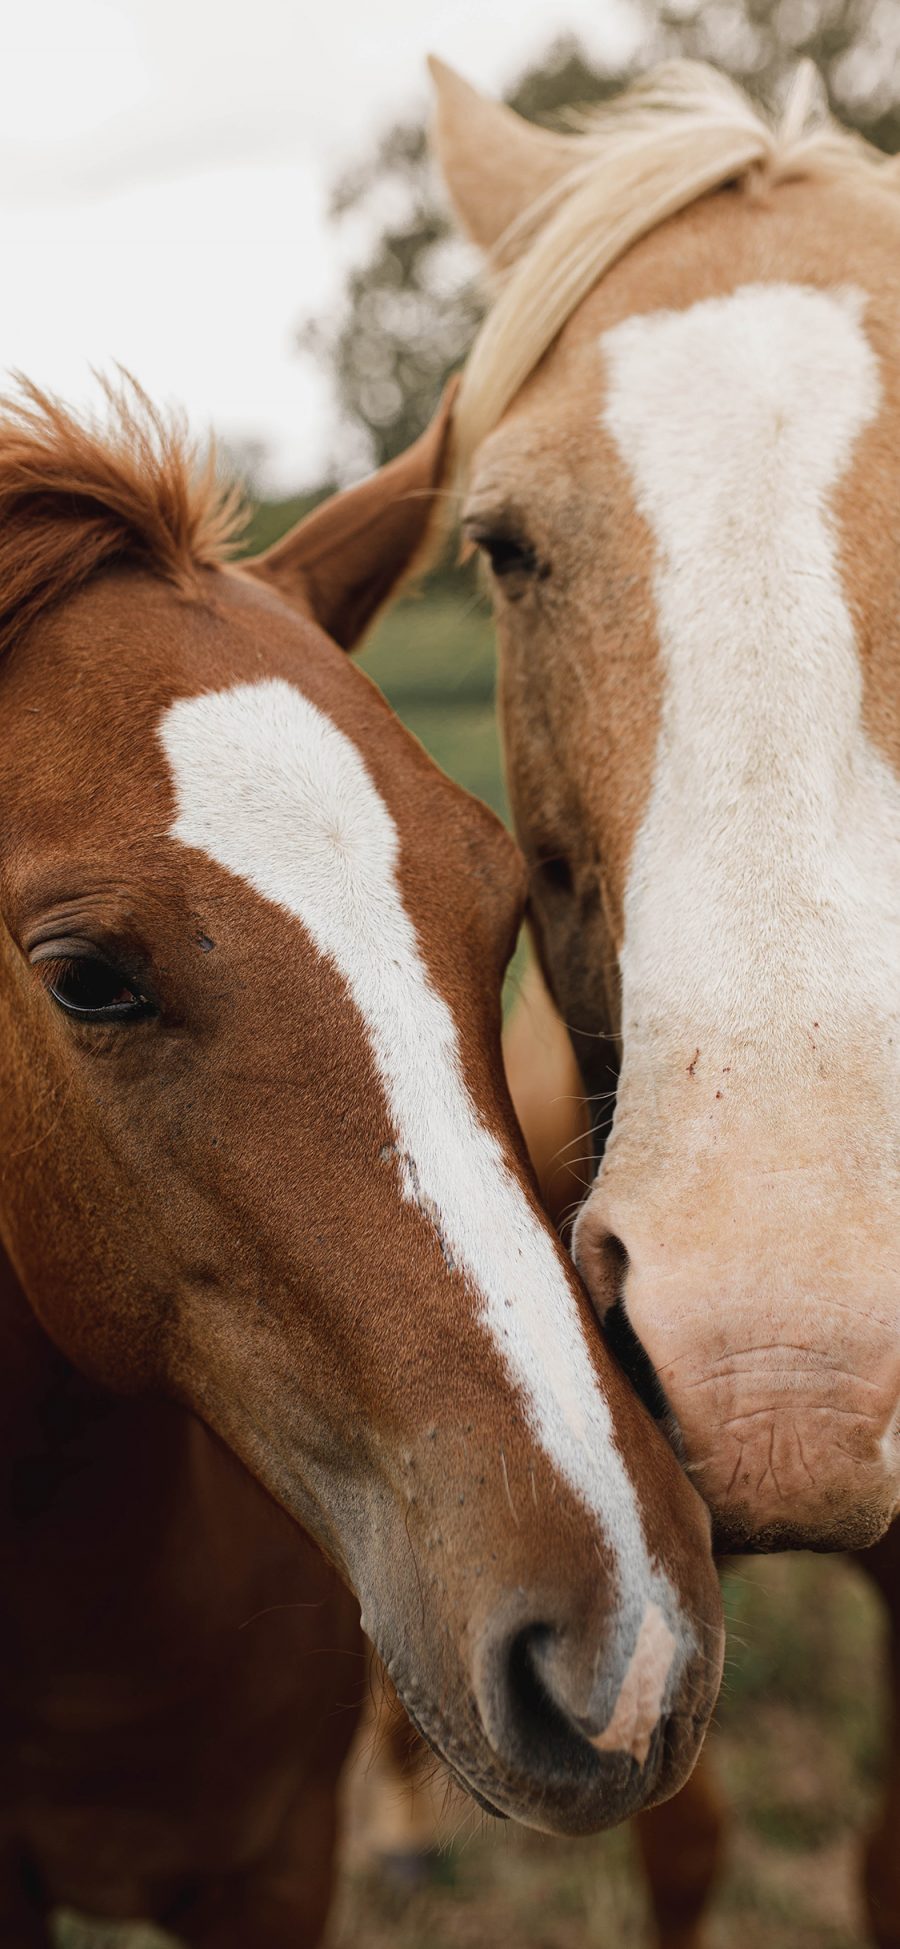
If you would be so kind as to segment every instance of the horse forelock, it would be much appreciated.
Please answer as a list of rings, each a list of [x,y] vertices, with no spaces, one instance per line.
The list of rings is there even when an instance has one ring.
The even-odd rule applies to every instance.
[[[214,451],[201,458],[180,416],[157,409],[132,377],[123,373],[118,382],[102,381],[107,410],[105,421],[79,417],[58,399],[20,378],[17,392],[0,400],[0,654],[42,613],[68,597],[103,568],[133,561],[186,592],[196,582],[200,570],[221,565],[233,553],[243,521],[240,495],[217,476]]]

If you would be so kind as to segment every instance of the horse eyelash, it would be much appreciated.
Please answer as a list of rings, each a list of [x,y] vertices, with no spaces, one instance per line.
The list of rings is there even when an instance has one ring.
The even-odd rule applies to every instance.
[[[42,986],[49,992],[64,979],[70,977],[76,965],[75,957],[69,956],[43,958],[31,963],[32,967]]]

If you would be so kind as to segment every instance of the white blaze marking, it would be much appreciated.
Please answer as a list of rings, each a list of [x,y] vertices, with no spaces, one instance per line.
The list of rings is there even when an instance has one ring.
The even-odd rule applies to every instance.
[[[650,1603],[643,1618],[633,1653],[608,1724],[591,1742],[598,1751],[627,1751],[641,1766],[646,1759],[663,1704],[677,1643],[656,1603]]]
[[[890,1049],[900,1002],[900,783],[866,737],[862,719],[862,674],[839,569],[831,499],[862,429],[874,418],[881,398],[876,359],[862,327],[863,294],[775,284],[748,287],[679,311],[632,317],[600,340],[609,382],[603,420],[615,439],[658,547],[655,583],[665,683],[654,782],[628,876],[622,968],[627,1080],[634,1050],[642,1042],[744,1037],[777,1068],[811,1014],[838,1038],[857,1029],[885,1072],[886,1103],[896,1091],[897,1040]]]
[[[447,1005],[432,984],[395,876],[399,845],[395,823],[354,744],[300,692],[285,681],[269,680],[177,702],[164,714],[160,735],[173,773],[178,809],[171,836],[205,854],[299,921],[340,972],[365,1025],[396,1135],[402,1193],[436,1228],[445,1256],[466,1278],[522,1402],[532,1433],[585,1504],[599,1517],[623,1570],[622,1600],[632,1630],[652,1589],[675,1618],[674,1601],[664,1577],[649,1564],[635,1493],[616,1445],[608,1406],[596,1383],[573,1294],[550,1236],[538,1221],[493,1136],[482,1123],[464,1081],[456,1027]]]

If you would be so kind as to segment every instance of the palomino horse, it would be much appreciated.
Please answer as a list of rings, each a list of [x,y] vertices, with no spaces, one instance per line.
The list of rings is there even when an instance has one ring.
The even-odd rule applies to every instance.
[[[590,1830],[676,1788],[694,1761],[720,1676],[721,1632],[707,1512],[602,1346],[584,1295],[542,1214],[502,1078],[498,996],[523,897],[519,855],[495,818],[442,776],[344,655],[423,541],[441,463],[447,410],[408,457],[315,515],[258,563],[227,567],[228,507],[138,393],[117,397],[109,438],[35,394],[7,406],[0,421],[0,680],[2,695],[2,1078],[4,1733],[0,1940],[11,1949],[47,1942],[46,1913],[60,1903],[100,1917],[155,1916],[204,1949],[301,1949],[319,1939],[330,1888],[335,1784],[362,1694],[359,1612],[410,1713],[455,1774],[485,1806],[553,1830]]]
[[[487,560],[499,624],[503,734],[516,828],[528,858],[539,958],[576,1046],[587,1094],[616,1099],[595,1182],[576,1224],[573,1249],[595,1305],[710,1505],[721,1547],[869,1547],[885,1537],[900,1502],[900,571],[895,510],[900,503],[900,181],[895,165],[810,110],[809,70],[801,71],[776,127],[714,71],[675,63],[624,94],[574,136],[533,128],[438,66],[438,151],[457,212],[500,276],[499,294],[467,365],[456,414],[465,532]],[[891,1834],[900,1830],[896,1780],[870,1889],[878,1941],[900,1944],[900,1884]],[[886,1542],[869,1562],[890,1587],[896,1645],[900,1607]]]

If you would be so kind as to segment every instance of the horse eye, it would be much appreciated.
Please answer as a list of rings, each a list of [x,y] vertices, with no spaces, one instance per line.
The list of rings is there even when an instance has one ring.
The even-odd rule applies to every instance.
[[[533,574],[537,567],[537,559],[533,546],[522,539],[504,535],[496,535],[487,538],[480,544],[488,557],[493,573],[500,578],[517,572]]]
[[[115,1022],[142,1019],[156,1012],[152,1003],[123,972],[99,956],[80,956],[43,963],[39,970],[53,1000],[70,1016],[96,1022]]]
[[[473,521],[466,526],[467,535],[485,555],[495,576],[501,579],[515,575],[537,575],[543,580],[549,572],[549,566],[539,562],[535,547],[525,536],[508,529],[491,530]]]

